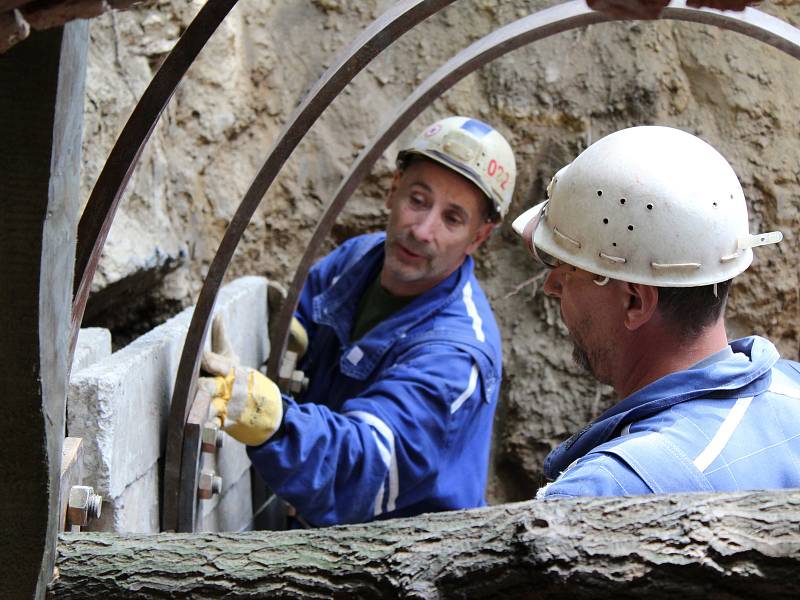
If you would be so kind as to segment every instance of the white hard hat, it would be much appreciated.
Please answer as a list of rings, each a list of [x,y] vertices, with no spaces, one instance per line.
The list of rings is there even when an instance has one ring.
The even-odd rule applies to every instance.
[[[624,281],[666,287],[690,287],[707,285],[728,280],[747,269],[753,258],[752,247],[782,241],[780,232],[753,235],[749,233],[747,208],[741,185],[731,166],[720,153],[701,139],[678,129],[658,126],[641,126],[618,131],[594,143],[554,176],[548,187],[548,200],[525,212],[511,225],[534,250],[595,274]]]
[[[489,197],[493,204],[494,210],[502,219],[507,212],[513,193],[516,176],[516,167],[514,155],[510,145],[502,135],[491,126],[476,119],[460,116],[453,116],[438,121],[427,128],[409,146],[398,153],[398,165],[402,166],[411,154],[422,155],[455,171],[470,180]]]

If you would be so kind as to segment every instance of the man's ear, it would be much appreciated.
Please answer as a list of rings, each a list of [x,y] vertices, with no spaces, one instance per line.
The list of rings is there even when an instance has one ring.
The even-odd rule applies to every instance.
[[[624,325],[630,331],[636,330],[650,321],[653,317],[656,311],[658,303],[658,288],[654,286],[624,282],[624,290],[627,296],[624,318]]]
[[[478,227],[473,240],[467,248],[466,254],[471,254],[478,249],[483,242],[488,238],[497,224],[492,222],[484,222]]]
[[[402,171],[397,169],[394,173],[392,181],[390,185],[389,191],[386,197],[385,206],[387,209],[391,209],[394,195],[399,186],[399,183],[402,176]]]

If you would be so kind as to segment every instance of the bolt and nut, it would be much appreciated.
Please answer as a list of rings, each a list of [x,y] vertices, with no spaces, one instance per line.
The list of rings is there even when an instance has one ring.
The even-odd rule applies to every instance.
[[[304,372],[299,370],[294,370],[291,376],[291,379],[288,386],[291,392],[295,394],[301,393],[307,389],[309,383],[309,379],[305,376]]]
[[[70,489],[67,512],[67,519],[69,524],[73,526],[85,526],[89,521],[99,518],[101,514],[102,496],[95,494],[93,488],[89,486],[74,486]]]
[[[202,452],[214,454],[223,444],[223,437],[217,424],[211,421],[208,421],[203,425],[201,433],[201,448]]]
[[[198,488],[198,497],[201,499],[210,499],[216,494],[220,494],[222,483],[222,478],[214,473],[214,471],[206,470],[202,470],[199,477]]]

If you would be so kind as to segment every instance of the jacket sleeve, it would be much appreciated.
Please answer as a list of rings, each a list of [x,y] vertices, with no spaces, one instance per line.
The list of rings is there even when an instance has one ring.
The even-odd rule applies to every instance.
[[[471,418],[471,413],[482,409],[483,394],[477,370],[469,354],[447,344],[429,344],[408,351],[359,397],[348,399],[337,413],[317,403],[296,404],[289,399],[281,435],[261,446],[248,449],[251,460],[273,490],[296,508],[301,515],[315,525],[362,522],[416,503],[430,496],[441,462],[462,422]]]

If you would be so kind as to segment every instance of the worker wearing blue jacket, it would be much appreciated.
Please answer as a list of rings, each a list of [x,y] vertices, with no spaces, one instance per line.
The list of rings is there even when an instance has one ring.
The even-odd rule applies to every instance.
[[[203,368],[217,377],[201,379],[201,386],[211,392],[213,409],[226,431],[247,445],[253,466],[276,494],[292,505],[304,520],[315,526],[357,522],[484,505],[492,423],[501,380],[502,342],[488,301],[474,275],[472,255],[506,213],[514,188],[515,160],[508,142],[495,129],[476,119],[451,117],[432,124],[398,155],[398,166],[385,203],[390,212],[386,233],[365,235],[347,241],[313,267],[302,292],[293,328],[309,342],[300,365],[311,383],[297,399],[279,394],[276,385],[255,370],[243,368],[220,352],[204,355]]]
[[[750,234],[743,188],[728,162],[709,144],[679,129],[648,126],[621,130],[596,142],[555,175],[548,189],[548,200],[518,216],[513,225],[536,257],[551,269],[544,284],[545,293],[559,300],[562,318],[573,341],[575,361],[603,383],[611,385],[621,400],[550,453],[543,466],[550,483],[538,492],[541,498],[800,487],[800,364],[781,359],[774,345],[758,335],[728,342],[724,321],[724,310],[731,279],[751,265],[754,247],[781,241],[781,233]]]

